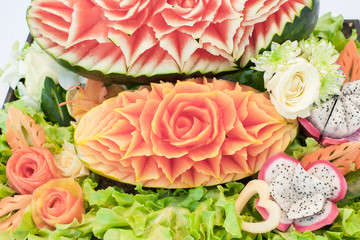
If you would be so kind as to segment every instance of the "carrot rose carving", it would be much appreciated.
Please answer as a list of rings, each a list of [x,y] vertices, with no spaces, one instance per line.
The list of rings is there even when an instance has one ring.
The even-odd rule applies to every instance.
[[[211,185],[239,179],[251,175],[259,170],[264,162],[269,156],[284,150],[297,133],[297,122],[287,120],[279,115],[266,94],[260,93],[249,87],[222,80],[210,80],[199,78],[173,84],[169,83],[151,84],[151,90],[144,88],[140,90],[122,92],[117,97],[106,101],[83,116],[77,127],[74,137],[79,158],[87,164],[89,168],[98,173],[120,181],[134,184],[141,183],[145,186],[158,187],[192,187],[202,185]]]
[[[31,194],[35,189],[48,181],[52,179],[61,177],[61,173],[55,164],[54,158],[51,152],[47,149],[43,147],[27,147],[15,151],[8,161],[6,167],[6,175],[10,184],[18,193],[23,194]]]
[[[44,228],[54,229],[56,224],[69,224],[76,220],[81,221],[84,210],[83,205],[82,190],[79,184],[72,179],[59,178],[51,180],[38,188],[33,192],[32,209],[32,216],[35,223],[38,228]]]

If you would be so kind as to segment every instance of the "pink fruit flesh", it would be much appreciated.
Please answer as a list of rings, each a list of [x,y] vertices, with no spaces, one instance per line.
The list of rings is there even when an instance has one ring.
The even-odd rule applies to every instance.
[[[267,160],[264,164],[259,172],[258,176],[258,180],[259,179],[263,180],[269,184],[271,183],[274,177],[276,177],[280,172],[284,170],[284,168],[282,169],[277,166],[282,166],[286,165],[292,168],[292,166],[295,170],[295,167],[299,164],[298,160],[289,156],[283,152],[279,153],[274,155],[268,159]],[[277,175],[276,172],[279,171]]]
[[[331,190],[334,195],[329,200],[334,202],[338,201],[343,198],[344,198],[347,190],[347,184],[345,179],[342,173],[332,164],[328,161],[324,160],[320,160],[312,163],[308,165],[305,169],[306,171],[312,175],[317,177],[318,178],[322,181],[328,184]],[[315,171],[317,167],[320,167],[326,169],[327,174],[322,175],[321,173]],[[334,181],[335,178],[338,181]]]
[[[311,231],[313,231],[322,228],[322,227],[330,224],[333,223],[339,212],[337,208],[336,204],[330,201],[326,201],[324,208],[324,211],[320,214],[316,214],[312,216],[306,218],[295,220],[293,224],[296,230],[300,232]]]
[[[306,119],[304,118],[298,118],[298,120],[301,125],[305,131],[305,133],[308,137],[312,137],[319,141],[320,137],[320,132],[319,130],[315,128],[315,126]]]
[[[289,221],[291,222],[286,222],[286,220],[282,218],[280,221],[279,226],[278,224],[277,229],[283,232],[285,232],[289,227],[292,223],[294,221],[290,220]],[[255,206],[259,213],[260,213],[264,220],[268,220],[267,219],[269,215],[266,209],[262,207],[258,206],[258,203],[259,199],[255,200]]]

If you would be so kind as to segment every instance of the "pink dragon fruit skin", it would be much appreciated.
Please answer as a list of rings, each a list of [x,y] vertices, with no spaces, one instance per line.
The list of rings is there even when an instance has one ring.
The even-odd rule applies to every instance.
[[[314,138],[323,145],[328,145],[339,144],[350,141],[360,141],[360,80],[349,82],[344,83],[339,96],[335,96],[320,105],[315,107],[307,118],[298,118],[299,123],[300,123],[305,134]]]
[[[322,137],[320,143],[325,146],[334,145],[338,145],[346,142],[350,142],[349,141],[347,138],[335,139],[327,137]]]
[[[292,158],[285,153],[284,152],[280,152],[280,153],[274,155],[267,159],[265,163],[263,165],[260,171],[259,170],[258,179],[259,179],[263,180],[269,184],[271,183],[271,181],[275,178],[271,178],[271,175],[275,176],[275,175],[279,174],[279,171],[281,171],[281,164],[285,164],[282,166],[283,168],[286,163],[286,166],[291,168],[295,168],[299,162],[296,158]],[[274,165],[274,162],[278,162],[279,166]]]
[[[305,118],[298,118],[298,120],[302,127],[306,136],[311,137],[312,137],[320,143],[325,146],[332,145],[338,145],[347,142],[351,141],[350,139],[346,138],[337,139],[328,137],[320,136],[321,135],[319,130],[310,122]]]
[[[311,231],[313,231],[319,229],[324,226],[331,224],[335,220],[339,213],[339,211],[336,204],[332,202],[328,202],[328,206],[325,206],[327,214],[323,214],[325,215],[319,219],[314,223],[308,224],[305,223],[307,222],[294,221],[293,226],[294,224],[295,229],[300,232]]]
[[[311,216],[292,220],[288,219],[284,211],[285,216],[281,218],[280,223],[277,228],[281,231],[286,231],[292,223],[297,231],[302,232],[307,230],[312,231],[320,228],[333,222],[337,216],[339,212],[335,203],[337,201],[341,199],[345,196],[347,190],[347,186],[345,178],[335,166],[329,162],[324,160],[319,160],[308,165],[305,169],[309,174],[317,178],[327,184],[331,190],[331,194],[321,211]],[[290,170],[300,164],[298,160],[289,156],[284,153],[281,153],[274,155],[265,162],[259,173],[258,178],[265,181],[269,184],[275,179],[278,174],[283,174],[284,171],[289,172],[290,176],[294,170]],[[268,215],[267,210],[258,206],[257,205],[255,200],[255,207],[266,221]]]
[[[330,183],[335,180],[335,179],[339,181],[338,186],[335,187],[338,189],[332,189],[333,192],[335,192],[334,196],[330,197],[329,200],[333,202],[336,202],[344,198],[346,194],[347,188],[347,184],[345,179],[341,172],[332,164],[329,161],[325,160],[320,160],[312,163],[306,166],[305,170],[309,173],[315,176],[325,183]],[[317,170],[316,167],[319,166],[323,166],[322,170],[324,170],[322,172]],[[331,176],[331,173],[335,175],[336,176]]]
[[[320,139],[320,131],[311,123],[305,118],[300,118],[299,116],[298,120],[302,127],[306,136],[315,138],[318,142]]]

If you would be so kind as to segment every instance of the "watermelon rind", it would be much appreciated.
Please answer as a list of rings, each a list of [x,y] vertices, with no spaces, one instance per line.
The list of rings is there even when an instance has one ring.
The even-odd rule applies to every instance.
[[[298,41],[308,38],[312,33],[317,23],[319,17],[320,5],[320,0],[312,0],[312,5],[308,7],[306,5],[300,12],[299,16],[296,15],[292,22],[287,22],[285,26],[280,34],[275,33],[272,39],[266,47],[262,48],[259,52],[260,53],[267,50],[270,50],[272,42],[283,43],[288,40],[293,41],[297,40]],[[249,58],[245,59],[245,55],[236,62],[242,68],[247,68],[253,65]]]
[[[274,31],[274,33],[266,34],[263,39],[259,38],[259,43],[256,36],[252,36],[252,40],[257,44],[238,58],[234,55],[234,61],[228,60],[224,60],[221,51],[212,53],[206,52],[204,57],[204,52],[197,53],[189,59],[186,68],[180,62],[178,67],[174,60],[162,59],[158,55],[157,60],[152,62],[147,59],[146,65],[142,66],[138,63],[134,69],[132,65],[126,66],[124,57],[117,58],[116,54],[109,54],[105,53],[105,60],[99,56],[92,58],[92,48],[87,47],[86,50],[81,50],[80,47],[76,47],[79,53],[70,51],[67,47],[63,47],[57,44],[65,39],[54,40],[42,35],[41,31],[43,23],[33,18],[37,13],[38,9],[32,10],[33,6],[30,6],[27,11],[27,19],[30,32],[37,43],[61,65],[76,73],[89,78],[107,83],[114,83],[131,85],[146,84],[153,82],[183,80],[190,77],[197,77],[204,76],[209,78],[214,77],[218,78],[224,75],[249,66],[250,59],[260,51],[266,49],[271,45],[271,41],[282,42],[286,40],[299,40],[308,37],[315,27],[319,13],[319,0],[305,0],[306,4],[300,10],[299,6],[296,11],[297,17],[294,12],[288,13],[281,13],[289,16],[275,20],[273,26],[266,28],[266,23],[261,22],[261,27],[267,31]],[[103,49],[95,44],[93,48],[98,52],[96,49]],[[281,21],[280,27],[276,27],[276,21]],[[209,53],[214,59],[209,58],[207,63],[206,60]],[[207,51],[200,48],[197,50]],[[298,4],[303,4],[300,0]],[[108,39],[116,44],[112,39]],[[147,57],[152,56],[147,53]],[[152,52],[156,53],[156,49]],[[201,56],[198,60],[197,56]]]
[[[300,16],[296,16],[293,22],[288,22],[285,26],[281,35],[276,34],[272,40],[275,42],[282,43],[288,40],[292,41],[305,39],[309,37],[313,31],[317,23],[319,17],[320,5],[320,0],[313,0],[311,8],[305,7],[301,12]]]

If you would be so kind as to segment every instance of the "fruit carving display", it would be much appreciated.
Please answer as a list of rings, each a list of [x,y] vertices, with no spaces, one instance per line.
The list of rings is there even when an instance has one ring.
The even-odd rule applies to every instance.
[[[32,0],[26,18],[32,38],[21,50],[15,45],[8,65],[0,73],[0,82],[6,82],[14,91],[12,98],[0,112],[0,239],[38,240],[151,239],[177,240],[220,239],[312,240],[335,239],[360,239],[360,124],[360,47],[355,30],[350,34],[345,32],[343,18],[325,14],[318,20],[319,0],[44,0]]]
[[[36,0],[32,2],[27,14],[27,19],[31,33],[40,46],[53,56],[61,64],[85,76],[107,82],[147,83],[156,80],[173,80],[193,75],[213,74],[236,70],[239,65],[244,66],[262,49],[267,48],[273,38],[290,36],[292,40],[308,37],[316,24],[319,0],[243,1],[226,0],[168,1],[163,0],[153,1],[134,1],[123,3],[116,1],[88,0],[68,1],[52,0]]]

